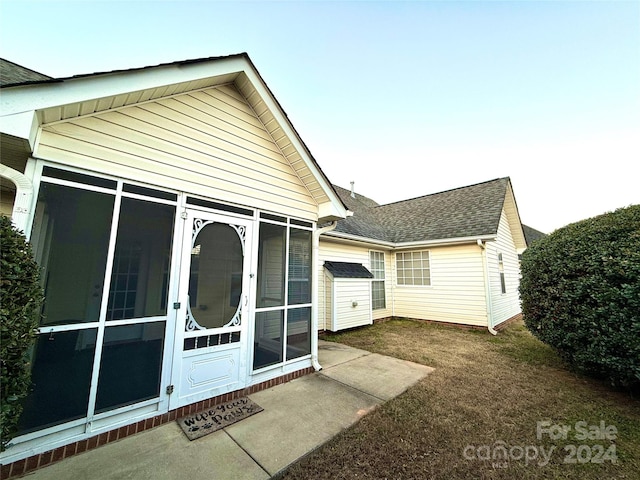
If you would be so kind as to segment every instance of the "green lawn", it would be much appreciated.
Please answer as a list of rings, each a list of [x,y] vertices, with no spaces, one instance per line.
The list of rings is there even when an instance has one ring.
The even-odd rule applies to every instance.
[[[597,382],[572,373],[551,349],[532,337],[522,324],[514,324],[495,337],[484,331],[473,331],[406,320],[394,320],[324,338],[370,351],[436,367],[436,371],[398,397],[388,402],[290,468],[282,477],[288,479],[417,479],[430,478],[453,479],[640,479],[640,401]]]

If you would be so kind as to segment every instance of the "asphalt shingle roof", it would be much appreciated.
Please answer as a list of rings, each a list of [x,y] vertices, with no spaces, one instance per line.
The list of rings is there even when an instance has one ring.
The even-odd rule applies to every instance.
[[[542,238],[546,236],[546,234],[526,225],[522,224],[523,231],[527,245],[527,246],[531,246],[533,242]]]
[[[4,86],[16,84],[21,84],[51,80],[52,78],[46,75],[37,72],[4,59],[0,59],[0,86]]]
[[[324,267],[336,278],[373,278],[373,274],[361,264],[348,262],[324,261]]]
[[[336,231],[362,237],[396,243],[491,235],[496,235],[509,181],[509,177],[505,177],[481,183],[385,205],[378,205],[375,201],[355,193],[356,199],[352,198],[349,190],[334,186],[346,206],[354,212],[354,216],[338,222]]]

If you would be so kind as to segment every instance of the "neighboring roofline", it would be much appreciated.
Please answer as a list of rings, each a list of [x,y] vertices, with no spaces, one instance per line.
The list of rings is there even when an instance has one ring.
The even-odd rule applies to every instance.
[[[5,58],[0,58],[3,69],[7,70],[3,72],[3,76],[11,76],[13,75],[19,77],[32,77],[32,80],[23,80],[15,82],[5,82],[4,80],[0,81],[0,88],[13,85],[26,84],[25,83],[51,81],[51,76],[38,72],[30,68],[25,67],[17,63]]]
[[[464,237],[450,238],[420,241],[406,242],[391,242],[367,238],[341,232],[336,232],[335,230],[321,235],[321,238],[339,240],[343,243],[355,244],[382,247],[392,250],[396,250],[413,249],[422,247],[429,248],[444,246],[460,245],[465,244],[475,244],[478,240],[487,241],[495,241],[497,236],[493,234],[480,235]]]

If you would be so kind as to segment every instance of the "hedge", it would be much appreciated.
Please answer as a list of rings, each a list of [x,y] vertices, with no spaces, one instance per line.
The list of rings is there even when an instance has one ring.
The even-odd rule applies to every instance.
[[[30,389],[30,351],[35,341],[43,297],[39,281],[39,271],[37,265],[33,259],[31,249],[22,233],[14,229],[9,219],[1,214],[0,222],[0,376],[2,380],[0,390],[0,451],[4,451],[7,445],[17,432],[17,423],[22,410],[21,400],[27,395]]]
[[[614,385],[637,389],[640,385],[640,205],[635,205],[566,226],[539,240],[523,253],[521,268],[520,294],[525,324],[534,335],[557,350],[569,363],[582,372],[601,378],[606,378]]]

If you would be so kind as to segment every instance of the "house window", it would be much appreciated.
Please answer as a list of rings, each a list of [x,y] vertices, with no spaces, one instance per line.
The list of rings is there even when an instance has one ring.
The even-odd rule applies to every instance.
[[[501,293],[504,294],[506,293],[506,286],[505,281],[504,266],[502,253],[498,253],[498,262],[500,279],[501,289]]]
[[[373,310],[386,308],[385,289],[385,265],[384,252],[372,251],[370,253],[370,270],[373,275],[373,278],[371,286],[372,292],[372,308]]]
[[[418,251],[416,252],[404,252],[396,254],[397,280],[398,285],[410,285],[427,286],[431,285],[430,272],[430,260],[429,251]]]

